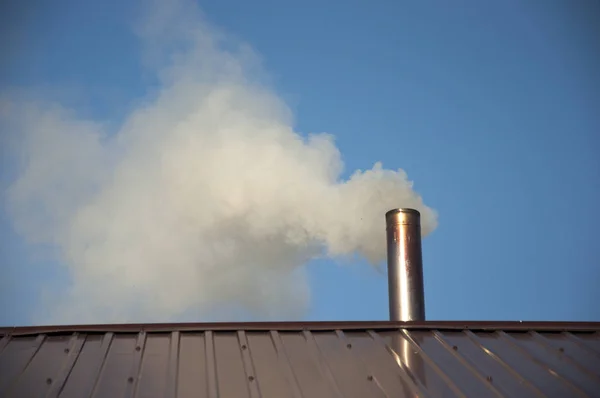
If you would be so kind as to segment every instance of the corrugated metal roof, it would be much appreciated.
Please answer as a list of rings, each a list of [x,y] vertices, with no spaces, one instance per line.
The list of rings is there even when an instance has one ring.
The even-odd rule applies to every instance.
[[[372,323],[165,325],[109,325],[33,328],[0,328],[0,396],[5,397],[262,397],[454,397],[600,397],[600,324],[454,323],[418,323],[406,324],[380,322]]]

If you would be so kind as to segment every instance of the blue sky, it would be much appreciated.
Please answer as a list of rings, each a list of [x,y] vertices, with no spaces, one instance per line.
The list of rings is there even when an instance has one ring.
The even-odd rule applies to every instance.
[[[345,165],[343,178],[380,160],[387,169],[404,169],[424,201],[438,212],[439,227],[423,241],[427,319],[599,320],[600,247],[596,239],[600,216],[600,53],[596,22],[600,9],[595,1],[501,2],[486,4],[477,1],[443,2],[316,2],[244,2],[237,0],[199,1],[209,22],[251,46],[260,56],[266,73],[263,77],[292,110],[295,131],[332,133]],[[51,4],[3,6],[0,35],[3,48],[9,48],[0,65],[1,90],[35,90],[37,97],[62,103],[85,117],[117,124],[157,84],[142,65],[142,49],[130,29],[139,7],[138,2],[57,0]],[[309,310],[302,319],[319,320],[387,319],[387,279],[361,259],[341,264],[323,258],[308,265],[308,278],[312,294]],[[3,271],[0,324],[29,324],[37,307],[44,287],[59,289],[69,281],[60,265],[26,244],[13,230],[9,213],[0,214]],[[14,154],[3,144],[1,182],[4,189],[15,177]]]

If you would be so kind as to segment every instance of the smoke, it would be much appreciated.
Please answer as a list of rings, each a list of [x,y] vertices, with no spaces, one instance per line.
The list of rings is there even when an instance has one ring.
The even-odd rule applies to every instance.
[[[0,104],[0,117],[18,144],[20,159],[17,178],[7,191],[8,208],[16,230],[32,244],[51,248],[69,276],[68,288],[47,298],[36,321],[56,323],[159,321],[177,320],[191,313],[197,319],[250,316],[263,319],[301,318],[310,304],[310,291],[303,265],[320,256],[339,258],[358,253],[376,266],[385,258],[384,212],[395,207],[414,207],[422,212],[423,234],[431,232],[436,226],[436,213],[422,203],[403,171],[386,170],[377,162],[371,170],[357,171],[346,181],[339,180],[344,164],[330,134],[300,135],[293,131],[290,110],[263,81],[257,56],[206,23],[198,9],[182,1],[157,1],[135,27],[144,48],[144,65],[155,74],[158,85],[114,130],[108,123],[81,119],[75,112],[55,104],[19,100],[6,95]]]

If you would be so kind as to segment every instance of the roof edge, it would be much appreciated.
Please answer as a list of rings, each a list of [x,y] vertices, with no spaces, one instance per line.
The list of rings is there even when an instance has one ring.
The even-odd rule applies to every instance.
[[[316,331],[339,330],[368,330],[402,329],[471,330],[492,331],[496,330],[511,331],[530,331],[528,330],[555,332],[573,331],[588,332],[600,332],[600,322],[560,322],[538,321],[415,321],[409,322],[387,321],[322,321],[320,322],[241,322],[219,323],[159,323],[133,324],[103,324],[28,326],[0,327],[0,335],[17,335],[48,334],[72,332],[90,333],[165,332],[180,331],[184,332],[223,331],[235,331],[239,330],[254,331],[276,330],[281,331],[298,331],[307,330]]]

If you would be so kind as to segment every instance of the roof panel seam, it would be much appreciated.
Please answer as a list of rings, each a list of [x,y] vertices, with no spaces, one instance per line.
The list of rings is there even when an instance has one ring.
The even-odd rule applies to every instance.
[[[433,331],[433,335],[436,340],[454,357],[469,371],[474,374],[476,378],[480,380],[484,386],[485,386],[498,396],[503,398],[503,394],[492,383],[491,376],[484,377],[474,364],[472,364],[470,360],[459,353],[458,350],[453,349],[447,341],[441,335],[438,331]]]
[[[515,348],[526,356],[530,358],[531,362],[542,368],[554,377],[560,380],[565,384],[572,390],[579,395],[583,397],[588,395],[576,385],[564,376],[560,374],[557,370],[552,368],[549,364],[542,360],[538,358],[515,341],[514,338],[502,331],[497,331],[498,335],[503,339],[507,341],[509,345],[513,346]]]

